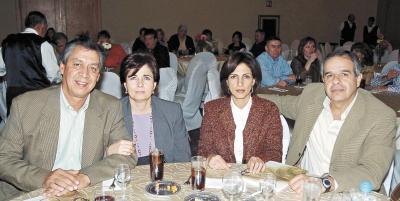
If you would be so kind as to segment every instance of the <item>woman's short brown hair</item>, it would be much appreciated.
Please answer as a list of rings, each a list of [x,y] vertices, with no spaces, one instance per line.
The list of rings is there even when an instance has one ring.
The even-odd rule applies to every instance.
[[[136,74],[143,66],[147,64],[153,74],[154,81],[158,83],[159,81],[159,70],[157,66],[156,60],[152,54],[140,52],[135,52],[137,53],[130,54],[124,58],[121,64],[120,73],[120,79],[121,83],[125,83],[128,76],[132,76]]]
[[[252,95],[254,94],[262,78],[261,70],[259,65],[255,58],[249,54],[244,52],[237,52],[233,54],[232,54],[224,64],[222,68],[220,73],[220,77],[221,87],[224,95],[228,96],[232,95],[231,94],[226,81],[231,73],[234,72],[237,66],[242,63],[246,64],[250,69],[252,73],[253,78],[255,79],[255,83],[253,86]]]

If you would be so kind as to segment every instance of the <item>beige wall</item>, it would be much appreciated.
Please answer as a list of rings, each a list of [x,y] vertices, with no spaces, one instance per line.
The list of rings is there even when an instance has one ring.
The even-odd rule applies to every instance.
[[[350,12],[355,14],[358,27],[355,39],[362,40],[362,26],[366,23],[368,16],[376,16],[378,0],[336,0],[332,1],[324,0],[273,0],[273,7],[269,8],[265,7],[265,0],[168,0],[102,0],[102,25],[103,29],[111,30],[111,34],[115,41],[119,42],[132,40],[137,37],[139,28],[143,26],[150,27],[160,27],[165,30],[168,37],[175,32],[178,24],[183,23],[189,25],[189,35],[193,36],[200,32],[205,28],[210,28],[213,32],[214,38],[222,39],[226,44],[230,42],[232,33],[236,30],[240,30],[244,36],[253,40],[254,36],[254,31],[258,25],[258,15],[280,15],[281,24],[280,29],[280,37],[284,42],[289,43],[293,40],[310,34],[320,41],[338,41],[338,37],[339,33],[338,28],[340,23],[345,20]]]
[[[294,39],[308,35],[312,35],[320,41],[338,41],[338,27],[351,11],[355,14],[358,26],[356,39],[360,40],[362,36],[362,26],[366,23],[367,17],[376,15],[378,0],[336,0],[332,1],[324,0],[273,0],[273,8],[265,8],[265,0],[141,0],[102,0],[102,28],[109,30],[115,41],[120,42],[129,41],[137,37],[139,28],[143,26],[152,27],[160,27],[164,29],[168,37],[175,32],[178,25],[183,22],[189,26],[189,34],[193,36],[200,32],[205,28],[210,28],[214,34],[214,38],[222,39],[227,44],[231,39],[231,34],[236,30],[240,30],[244,36],[253,39],[254,31],[258,25],[258,15],[281,15],[280,36],[284,42],[289,43]],[[17,32],[15,5],[15,0],[0,1],[0,19],[2,19],[2,27],[0,31],[0,38],[3,39],[7,34]]]
[[[2,41],[8,34],[17,32],[16,14],[16,10],[15,1],[13,0],[6,0],[0,2],[0,16],[1,22],[0,37],[0,41]]]

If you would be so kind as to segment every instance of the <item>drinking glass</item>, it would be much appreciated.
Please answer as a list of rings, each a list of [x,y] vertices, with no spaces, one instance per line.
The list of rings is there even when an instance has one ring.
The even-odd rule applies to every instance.
[[[191,180],[192,190],[198,190],[202,191],[205,189],[206,169],[206,160],[204,157],[200,156],[193,156],[191,159]]]
[[[308,84],[312,83],[312,77],[309,75],[308,74],[305,78],[305,84],[308,85]]]
[[[296,85],[299,86],[301,85],[303,81],[301,75],[296,75]]]
[[[230,201],[232,201],[240,197],[240,196],[243,191],[244,182],[242,176],[239,172],[233,171],[231,171],[224,175],[223,180],[223,186],[222,190],[226,197],[228,197]]]
[[[306,180],[303,185],[303,197],[302,201],[318,201],[320,200],[321,188],[320,179],[316,178],[310,178]]]
[[[265,200],[273,200],[273,198],[276,186],[276,177],[275,175],[271,173],[267,173],[266,177],[259,183],[260,187],[260,189],[259,189],[262,193],[263,196]]]
[[[114,192],[112,190],[108,190],[108,191],[104,189],[97,189],[99,190],[95,190],[94,195],[94,201],[113,201],[115,200],[114,196]]]
[[[150,157],[150,176],[152,181],[161,180],[163,179],[164,158],[164,154],[159,150],[156,147],[150,154],[149,159]]]
[[[115,170],[115,178],[118,184],[121,184],[122,194],[122,200],[125,200],[125,196],[126,186],[129,182],[131,178],[130,169],[128,164],[119,164]]]

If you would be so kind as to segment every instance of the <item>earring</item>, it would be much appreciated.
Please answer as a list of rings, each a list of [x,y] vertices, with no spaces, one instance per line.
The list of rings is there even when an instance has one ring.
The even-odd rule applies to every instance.
[[[251,89],[251,94],[253,94],[253,86]]]
[[[125,90],[125,94],[128,94],[128,90],[126,88]]]

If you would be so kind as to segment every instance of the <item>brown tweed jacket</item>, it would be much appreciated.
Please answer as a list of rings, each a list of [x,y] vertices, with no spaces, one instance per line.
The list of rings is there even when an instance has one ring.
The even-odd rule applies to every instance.
[[[264,161],[269,161],[271,160],[280,162],[282,157],[282,129],[279,112],[277,106],[272,102],[253,96],[252,99],[252,104],[244,131],[243,132],[243,142],[244,146],[243,163],[246,163],[253,156],[259,157]],[[234,163],[235,161],[234,151],[235,125],[230,103],[231,97],[226,97],[208,102],[205,106],[205,115],[203,119],[200,136],[199,147],[199,155],[207,157],[212,154],[221,155],[224,160],[229,163]]]
[[[5,200],[8,198],[16,196],[21,193],[41,188],[45,177],[51,172],[55,159],[57,150],[60,119],[60,88],[59,86],[36,91],[28,92],[14,99],[13,102],[10,115],[6,125],[0,136],[0,200]],[[123,139],[130,140],[125,127],[122,114],[122,109],[120,101],[95,89],[91,94],[89,106],[86,112],[82,148],[82,167],[81,172],[90,178],[91,184],[95,184],[103,180],[108,179],[113,177],[114,169],[118,164],[127,163],[133,168],[136,163],[136,156],[129,157],[116,154],[103,158],[105,149],[111,144]]]

